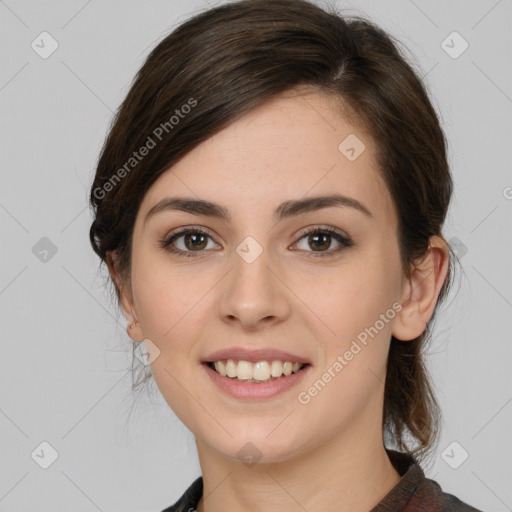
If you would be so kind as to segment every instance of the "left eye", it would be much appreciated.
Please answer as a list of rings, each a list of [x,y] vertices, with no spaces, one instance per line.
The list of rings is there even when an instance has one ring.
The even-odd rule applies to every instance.
[[[352,240],[333,229],[329,228],[319,228],[317,227],[302,234],[297,245],[300,241],[305,240],[306,244],[315,249],[312,251],[302,248],[299,249],[312,253],[307,257],[316,256],[326,256],[340,251],[353,245]],[[171,235],[159,243],[161,247],[174,254],[181,256],[191,257],[195,253],[200,253],[207,249],[208,239],[213,240],[211,236],[208,232],[195,228],[197,229],[185,229]],[[332,243],[333,237],[339,246],[334,249],[328,250]],[[183,239],[180,245],[176,243],[179,239]],[[181,245],[181,248],[176,246]]]
[[[312,251],[305,251],[314,253],[307,257],[316,256],[323,256],[338,252],[353,245],[353,242],[347,237],[330,228],[316,228],[303,234],[299,241],[305,239],[306,244],[310,247],[317,248]],[[330,248],[333,238],[339,243],[338,247],[331,250],[326,250]]]

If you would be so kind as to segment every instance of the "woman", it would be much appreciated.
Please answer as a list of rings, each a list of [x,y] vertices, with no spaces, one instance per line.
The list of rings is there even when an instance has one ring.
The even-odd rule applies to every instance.
[[[167,512],[195,510],[202,512],[256,510],[361,511],[476,510],[427,479],[418,463],[434,448],[438,434],[439,412],[422,356],[436,308],[447,294],[452,273],[451,252],[441,233],[452,191],[444,135],[424,87],[389,35],[365,19],[345,19],[304,0],[246,0],[217,7],[186,21],[155,47],[144,63],[119,111],[101,153],[90,197],[95,214],[90,234],[94,250],[107,265],[128,324],[127,333],[136,343],[145,342],[151,373],[167,403],[195,436],[202,474]]]

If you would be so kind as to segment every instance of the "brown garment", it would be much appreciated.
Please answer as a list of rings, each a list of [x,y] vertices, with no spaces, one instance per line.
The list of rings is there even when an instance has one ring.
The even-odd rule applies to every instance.
[[[407,454],[387,449],[388,456],[401,478],[397,484],[370,512],[483,512],[461,501],[457,497],[443,492],[440,486],[434,481],[426,478],[424,472],[416,461]],[[198,477],[190,486],[176,503],[161,512],[194,512],[203,493],[203,484],[202,477]]]

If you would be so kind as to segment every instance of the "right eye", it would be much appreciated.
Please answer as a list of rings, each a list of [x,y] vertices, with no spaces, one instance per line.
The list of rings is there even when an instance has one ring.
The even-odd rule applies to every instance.
[[[209,233],[201,229],[195,228],[185,228],[171,234],[159,242],[160,246],[169,252],[180,256],[191,257],[193,252],[203,252],[207,248],[208,238],[213,240]],[[181,239],[184,239],[178,244],[175,242]],[[176,247],[176,245],[181,245],[181,247]]]

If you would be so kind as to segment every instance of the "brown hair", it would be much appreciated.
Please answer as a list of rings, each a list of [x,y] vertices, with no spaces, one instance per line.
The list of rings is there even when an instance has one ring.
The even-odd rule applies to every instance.
[[[427,251],[430,237],[441,234],[452,191],[452,182],[447,161],[445,137],[421,79],[398,48],[398,42],[372,22],[358,16],[344,17],[335,11],[329,12],[306,0],[242,0],[202,12],[179,26],[153,49],[138,72],[126,97],[116,114],[100,155],[89,199],[95,215],[90,231],[90,242],[102,261],[112,265],[110,255],[114,250],[119,257],[118,273],[129,282],[130,274],[132,233],[138,209],[146,192],[159,176],[200,143],[275,95],[301,85],[311,86],[347,104],[376,141],[379,167],[394,202],[398,217],[398,237],[404,273],[408,276],[414,265]],[[388,358],[383,417],[384,434],[391,443],[420,459],[435,446],[438,436],[440,412],[424,362],[424,353],[434,315],[421,336],[411,342],[392,339]],[[450,257],[450,267],[434,312],[447,293],[451,282],[453,261]],[[145,156],[139,160],[132,155],[142,147],[146,147]],[[417,447],[410,446],[405,437],[411,435]],[[119,287],[114,283],[118,301]]]

